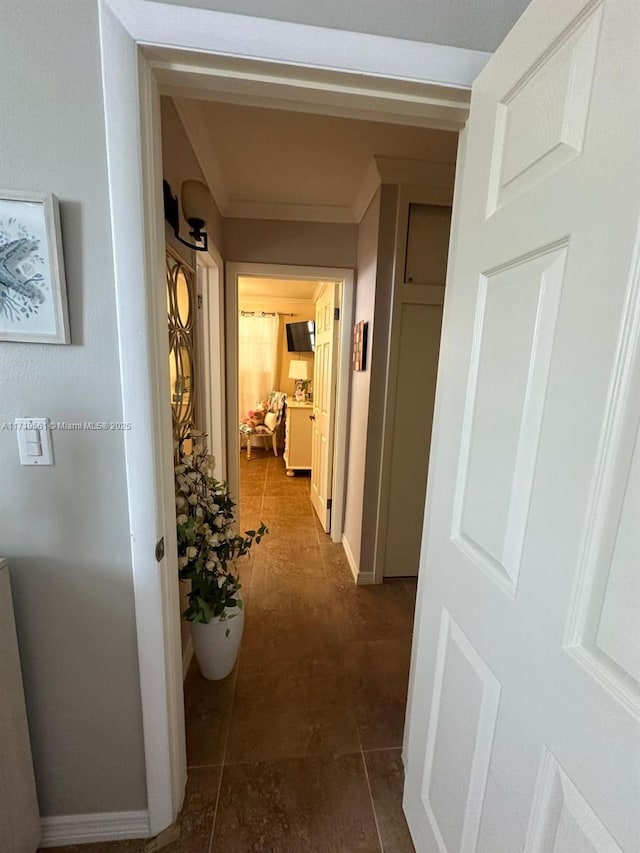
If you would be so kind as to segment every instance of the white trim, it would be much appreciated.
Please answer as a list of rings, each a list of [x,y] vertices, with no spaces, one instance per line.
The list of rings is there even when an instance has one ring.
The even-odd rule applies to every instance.
[[[194,649],[192,641],[191,636],[189,636],[185,648],[183,652],[182,661],[182,665],[183,681],[186,679],[191,662],[193,658],[194,653]]]
[[[238,279],[241,275],[283,279],[331,281],[341,284],[340,337],[336,400],[336,413],[334,435],[334,460],[333,464],[331,537],[334,542],[342,541],[346,492],[347,468],[346,464],[350,390],[351,334],[355,293],[355,279],[354,270],[343,268],[252,263],[246,262],[227,262],[225,266],[225,311],[227,338],[226,382],[227,386],[227,453],[229,480],[232,489],[237,495],[239,486],[239,441],[237,425],[238,413],[238,346],[237,327],[238,305]]]
[[[353,553],[352,549],[346,535],[343,535],[342,542],[343,548],[353,575],[354,579],[357,584],[358,570],[358,565]]]
[[[162,305],[164,278],[164,236],[157,82],[148,61],[138,49],[141,44],[182,47],[193,60],[193,52],[233,56],[238,63],[273,59],[271,77],[288,66],[298,103],[321,112],[323,82],[333,72],[334,88],[324,98],[355,108],[353,97],[382,121],[412,112],[425,116],[430,127],[447,120],[450,127],[459,127],[469,107],[468,87],[488,58],[485,54],[396,39],[390,39],[135,0],[98,0],[99,28],[120,366],[124,418],[135,426],[124,435],[132,567],[136,620],[150,835],[156,835],[173,822],[183,801],[186,772],[182,674],[175,536],[175,508],[170,506],[172,472],[167,425],[170,431],[166,306]],[[154,556],[155,542],[164,534],[166,559],[158,565]],[[433,98],[416,95],[415,84],[432,86]],[[185,68],[169,71],[173,83],[185,83]],[[266,85],[262,80],[251,83],[256,92]],[[348,84],[341,88],[338,80],[350,76]],[[361,89],[351,93],[356,77]]]
[[[353,553],[352,548],[346,536],[343,534],[342,541],[342,545],[353,576],[354,580],[357,585],[360,585],[359,577],[360,575],[357,562]]]
[[[150,824],[148,811],[115,812],[54,816],[41,818],[41,829],[42,835],[40,846],[48,848],[70,845],[131,839],[150,838]]]
[[[151,833],[156,835],[174,821],[182,802],[186,780],[186,756],[182,686],[177,561],[169,387],[168,340],[166,330],[164,227],[162,211],[159,97],[148,66],[138,62],[137,46],[102,0],[99,15],[107,155],[123,416],[133,427],[123,435],[126,460],[132,570],[135,603],[148,807]],[[165,539],[165,558],[160,564],[155,561],[155,544],[163,535]]]
[[[335,69],[359,74],[408,80],[419,80],[446,86],[468,88],[486,64],[491,54],[486,52],[405,39],[300,24],[289,22],[141,0],[107,0],[134,40],[138,42],[207,53],[211,52],[228,56],[280,62],[305,68]]]
[[[201,390],[203,395],[204,425],[209,451],[215,458],[215,477],[221,480],[226,480],[226,426],[224,414],[225,407],[224,356],[224,306],[223,277],[224,263],[221,256],[215,247],[210,245],[208,253],[197,254],[196,263],[198,275],[198,295],[202,297],[202,303],[199,307],[199,321],[198,328],[200,343],[198,347],[201,375]]]
[[[353,271],[348,271],[343,280],[340,295],[340,318],[337,371],[336,410],[334,430],[333,476],[332,487],[331,538],[334,543],[340,543],[343,538],[346,507],[350,410],[351,371],[352,365],[352,339],[355,309],[355,280]]]

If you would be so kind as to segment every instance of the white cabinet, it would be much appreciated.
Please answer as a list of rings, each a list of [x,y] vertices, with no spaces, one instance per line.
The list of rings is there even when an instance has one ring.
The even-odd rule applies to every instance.
[[[23,689],[7,563],[0,557],[0,826],[0,849],[5,853],[28,853],[37,849],[40,839],[40,825]]]
[[[287,402],[285,421],[285,442],[284,459],[288,476],[294,476],[295,470],[311,470],[312,440],[312,422],[310,417],[313,413],[313,404],[305,402]]]

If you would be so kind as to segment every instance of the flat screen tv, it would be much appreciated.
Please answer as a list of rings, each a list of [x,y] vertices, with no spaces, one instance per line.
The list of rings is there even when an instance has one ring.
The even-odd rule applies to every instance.
[[[315,352],[315,325],[314,321],[305,321],[303,322],[290,323],[286,325],[287,340],[288,352]]]

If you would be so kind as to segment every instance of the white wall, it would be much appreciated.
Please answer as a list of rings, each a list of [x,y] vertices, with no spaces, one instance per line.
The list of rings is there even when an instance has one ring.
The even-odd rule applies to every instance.
[[[122,434],[118,432],[56,432],[53,437],[55,467],[46,468],[19,467],[16,435],[0,427],[0,551],[9,558],[41,813],[49,815],[146,808],[145,778]],[[70,309],[72,346],[53,346],[0,342],[0,423],[18,416],[48,416],[55,421],[120,421],[121,408],[96,2],[72,0],[2,0],[0,47],[4,71],[0,78],[0,187],[51,192],[59,196]]]

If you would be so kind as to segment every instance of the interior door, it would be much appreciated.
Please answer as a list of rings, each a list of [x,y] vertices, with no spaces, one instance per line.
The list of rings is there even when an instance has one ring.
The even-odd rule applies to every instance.
[[[456,192],[420,574],[405,746],[406,779],[404,807],[417,851],[433,853],[631,853],[638,850],[640,743],[640,538],[637,527],[640,516],[640,240],[638,230],[640,191],[640,3],[630,0],[534,0],[475,83]]]
[[[314,363],[312,445],[311,501],[325,532],[329,532],[331,525],[331,508],[335,406],[336,360],[337,348],[335,344],[337,329],[335,284],[327,283],[316,303],[316,345]]]

